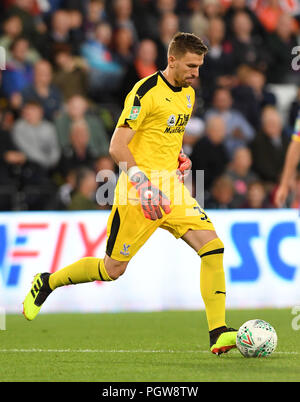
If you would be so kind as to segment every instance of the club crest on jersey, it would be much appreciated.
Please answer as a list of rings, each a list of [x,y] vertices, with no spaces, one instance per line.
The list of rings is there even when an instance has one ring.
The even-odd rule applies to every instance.
[[[172,115],[170,115],[167,121],[167,125],[170,127],[171,127],[175,126],[176,122],[176,117],[173,113]]]
[[[133,106],[130,113],[129,119],[132,120],[136,120],[140,112],[141,108],[141,106]]]
[[[125,256],[129,256],[129,252],[128,250],[130,246],[129,244],[124,243],[123,245],[123,249],[120,251],[120,255],[121,254]]]
[[[190,108],[192,107],[191,99],[190,95],[187,95],[187,99],[188,103],[187,107]]]

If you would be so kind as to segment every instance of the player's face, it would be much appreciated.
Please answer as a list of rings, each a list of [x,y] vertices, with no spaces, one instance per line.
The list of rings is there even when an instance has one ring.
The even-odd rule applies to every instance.
[[[199,76],[199,67],[203,64],[204,60],[204,54],[200,55],[193,53],[188,52],[179,58],[172,56],[170,56],[174,58],[169,62],[173,65],[174,79],[176,86],[185,87],[190,86],[193,82],[193,80]]]

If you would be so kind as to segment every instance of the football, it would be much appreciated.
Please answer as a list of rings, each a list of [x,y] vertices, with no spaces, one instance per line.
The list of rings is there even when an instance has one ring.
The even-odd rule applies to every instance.
[[[237,334],[236,345],[241,354],[245,357],[266,357],[271,355],[274,351],[277,345],[277,335],[275,329],[267,322],[263,320],[259,319],[254,319],[246,322],[240,327]]]

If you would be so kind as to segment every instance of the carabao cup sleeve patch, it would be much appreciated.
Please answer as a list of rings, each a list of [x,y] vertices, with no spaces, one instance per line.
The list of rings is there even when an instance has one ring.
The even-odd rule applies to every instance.
[[[136,120],[138,117],[140,113],[141,107],[142,106],[133,106],[131,109],[129,117],[130,120]]]

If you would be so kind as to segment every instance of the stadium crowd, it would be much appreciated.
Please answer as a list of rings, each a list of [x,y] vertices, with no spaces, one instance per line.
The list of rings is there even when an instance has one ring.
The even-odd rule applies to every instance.
[[[283,166],[286,151],[300,107],[300,57],[297,63],[300,47],[300,7],[297,0],[29,0],[3,0],[0,4],[0,46],[6,49],[6,68],[0,71],[0,210],[44,210],[109,209],[112,205],[98,205],[95,195],[99,185],[99,174],[105,170],[119,172],[108,153],[109,142],[122,107],[126,95],[137,81],[165,67],[169,41],[177,31],[192,32],[200,36],[209,47],[199,79],[195,80],[196,104],[183,139],[183,149],[193,162],[193,173],[197,170],[205,170],[205,208],[269,208],[274,206],[273,199]],[[300,175],[296,175],[286,207],[300,208]]]

